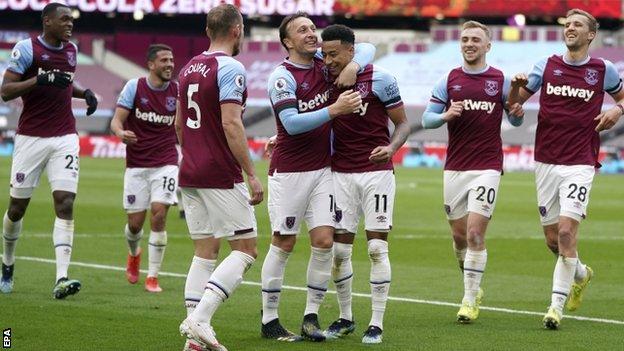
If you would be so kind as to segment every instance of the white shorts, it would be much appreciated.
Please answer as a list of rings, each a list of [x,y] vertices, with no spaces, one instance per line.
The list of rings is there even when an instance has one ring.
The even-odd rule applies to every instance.
[[[159,203],[171,205],[177,202],[176,193],[178,178],[178,167],[174,165],[166,165],[166,166],[150,168],[127,168],[125,172],[124,183],[123,206],[128,213],[140,212],[148,209],[151,203]]]
[[[232,240],[253,238],[257,236],[257,226],[253,206],[248,203],[250,198],[248,189],[245,183],[236,183],[232,189],[215,189],[181,188],[186,220],[190,235],[193,240],[203,239],[212,236],[217,238],[227,237],[228,240]]]
[[[268,208],[272,231],[287,235],[293,235],[299,232],[302,221],[305,220],[309,231],[322,225],[334,227],[334,191],[331,171],[328,167],[319,170],[303,172],[281,173],[276,172],[268,178]]]
[[[63,136],[46,138],[21,135],[17,134],[14,140],[15,144],[12,162],[10,189],[10,196],[16,198],[30,198],[34,190],[38,185],[43,170],[47,168],[47,175],[52,191],[64,191],[77,193],[79,174],[79,139],[77,134],[68,134]]]
[[[563,165],[555,165],[536,162],[536,178],[538,209],[541,217],[541,225],[549,225],[558,223],[560,216],[565,216],[580,221],[586,217],[586,210],[588,205],[590,192],[595,172],[595,167],[587,165],[575,165],[571,166]]]
[[[444,171],[444,204],[446,215],[449,220],[456,220],[465,216],[470,212],[476,213],[491,219],[494,210],[501,176],[501,172],[496,170],[473,170],[471,171]]]
[[[335,215],[336,227],[336,233],[357,233],[360,217],[364,214],[365,230],[377,232],[389,232],[392,226],[393,210],[396,187],[394,173],[390,170],[356,173],[345,173],[333,172],[333,179],[336,198],[336,211]]]

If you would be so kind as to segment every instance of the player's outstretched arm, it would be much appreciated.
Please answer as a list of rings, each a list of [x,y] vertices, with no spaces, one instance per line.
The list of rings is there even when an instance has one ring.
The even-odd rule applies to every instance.
[[[115,108],[115,112],[110,125],[111,130],[123,143],[128,144],[135,144],[138,140],[134,132],[127,130],[125,130],[123,126],[128,117],[131,112],[127,109],[119,106]]]
[[[519,73],[514,76],[511,81],[511,85],[507,101],[511,107],[517,103],[521,105],[533,95],[525,88],[528,83],[528,76],[523,73]]]
[[[263,190],[262,185],[256,174],[254,165],[250,157],[244,128],[241,117],[242,113],[242,109],[241,105],[234,103],[222,103],[221,107],[222,125],[230,150],[247,176],[247,180],[250,188],[251,194],[250,204],[255,205],[261,203],[263,199]]]
[[[33,77],[24,81],[21,81],[22,75],[16,73],[6,69],[0,90],[0,94],[3,101],[9,101],[19,97],[29,92],[34,89],[37,85],[37,77]]]
[[[279,111],[279,119],[289,135],[295,135],[304,133],[314,129],[339,116],[349,114],[356,110],[361,104],[361,97],[358,93],[351,90],[347,90],[340,95],[335,103],[325,108],[310,112],[298,113],[298,110],[292,105],[284,105],[283,109]]]
[[[410,129],[405,112],[404,106],[400,106],[398,107],[387,111],[389,116],[395,127],[393,134],[390,141],[390,144],[386,146],[377,146],[371,153],[369,160],[375,163],[388,163],[396,152],[406,141],[410,133]]]

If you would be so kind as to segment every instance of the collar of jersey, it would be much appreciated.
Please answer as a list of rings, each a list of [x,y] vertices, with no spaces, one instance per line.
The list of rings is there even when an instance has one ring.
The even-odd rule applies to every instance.
[[[55,47],[50,45],[44,41],[42,36],[41,35],[37,37],[38,41],[48,49],[57,51],[62,50],[64,46],[63,42],[61,42],[60,46]]]
[[[462,64],[462,71],[467,74],[481,74],[487,71],[490,67],[490,66],[486,64],[486,65],[483,69],[475,71],[472,71],[468,69],[464,66]]]
[[[313,63],[309,65],[295,63],[289,60],[290,59],[285,59],[284,62],[295,67],[303,69],[309,69],[313,67],[314,65]]]
[[[565,54],[562,55],[562,60],[563,60],[565,64],[572,66],[581,66],[587,63],[588,63],[591,58],[589,55],[584,59],[580,61],[576,62],[570,61],[567,59]]]

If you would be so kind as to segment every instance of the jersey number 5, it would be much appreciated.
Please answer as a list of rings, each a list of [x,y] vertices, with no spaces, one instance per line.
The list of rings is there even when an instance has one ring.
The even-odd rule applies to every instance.
[[[187,109],[191,109],[195,110],[196,118],[197,119],[187,118],[186,122],[186,126],[192,129],[199,129],[201,126],[201,112],[198,104],[193,100],[193,96],[199,89],[199,84],[189,84],[187,92]]]

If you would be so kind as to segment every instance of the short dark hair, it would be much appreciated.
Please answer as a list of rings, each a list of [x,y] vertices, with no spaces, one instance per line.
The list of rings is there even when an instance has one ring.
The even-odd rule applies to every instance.
[[[354,33],[352,29],[344,25],[340,24],[334,24],[325,28],[322,33],[321,37],[323,41],[329,41],[340,40],[342,44],[349,44],[353,45],[355,42],[355,37]]]
[[[222,4],[213,8],[208,12],[207,17],[206,27],[208,31],[208,34],[211,39],[218,38],[226,36],[232,27],[233,26],[241,22],[241,15],[238,9],[234,5],[228,4]]]
[[[161,51],[168,51],[173,52],[172,48],[170,46],[163,44],[151,44],[148,48],[146,56],[147,57],[147,61],[153,61],[156,57],[158,52]]]
[[[61,3],[53,2],[52,3],[48,3],[43,9],[41,14],[41,18],[43,21],[44,17],[45,17],[50,15],[56,12],[58,8],[64,7],[69,9],[69,6],[66,5]]]
[[[305,12],[299,11],[295,13],[284,18],[281,23],[279,27],[279,36],[280,42],[285,49],[288,50],[288,49],[284,43],[284,39],[286,39],[288,35],[287,28],[288,25],[294,20],[301,17],[305,18],[309,18],[308,14]]]

